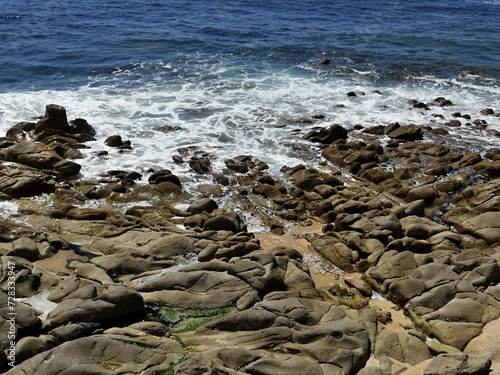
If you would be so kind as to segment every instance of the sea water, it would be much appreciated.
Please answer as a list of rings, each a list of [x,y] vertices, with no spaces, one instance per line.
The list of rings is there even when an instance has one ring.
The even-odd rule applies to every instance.
[[[455,111],[487,120],[490,132],[473,130],[465,126],[451,130],[457,137],[470,140],[471,152],[479,142],[482,149],[500,147],[500,140],[492,135],[491,130],[500,130],[500,118],[480,115],[480,110],[489,107],[500,113],[500,1],[456,1],[332,0],[328,1],[250,0],[177,1],[169,0],[81,0],[55,1],[3,0],[0,15],[0,136],[16,123],[43,115],[47,104],[53,103],[65,106],[69,119],[84,118],[97,130],[97,141],[88,143],[91,149],[83,150],[82,177],[92,178],[113,168],[136,171],[170,169],[185,182],[211,182],[211,176],[196,176],[185,164],[175,164],[171,158],[184,150],[209,154],[216,170],[223,169],[225,159],[241,155],[250,155],[269,164],[271,174],[278,174],[283,165],[317,165],[320,149],[301,138],[310,128],[336,123],[346,127],[414,123],[439,127],[446,121],[434,116],[441,113],[447,121]],[[456,106],[425,111],[414,109],[409,100],[431,102],[440,95],[452,101]],[[132,142],[132,150],[124,152],[108,148],[103,141],[115,133]],[[180,129],[165,133],[154,129],[162,126],[171,126]],[[366,95],[352,98],[345,95],[351,91],[363,91]],[[105,150],[110,153],[104,161],[96,152]]]

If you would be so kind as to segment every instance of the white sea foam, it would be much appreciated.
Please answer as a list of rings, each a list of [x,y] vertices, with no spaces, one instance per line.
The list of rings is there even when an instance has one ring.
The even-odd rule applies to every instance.
[[[30,306],[42,313],[39,317],[42,321],[46,319],[48,314],[57,306],[57,303],[52,302],[46,299],[50,293],[47,291],[43,291],[41,293],[28,298],[18,298],[18,301]]]
[[[91,86],[69,91],[46,91],[0,94],[0,133],[4,133],[13,125],[44,113],[46,103],[55,103],[65,106],[70,120],[79,117],[87,119],[98,131],[97,141],[88,143],[90,149],[82,150],[86,160],[81,161],[83,177],[90,178],[114,168],[139,171],[149,168],[156,169],[167,168],[179,175],[183,181],[211,182],[211,176],[197,176],[192,173],[186,163],[180,165],[172,162],[172,156],[179,153],[179,148],[197,148],[211,155],[215,171],[224,168],[224,159],[243,154],[251,155],[269,164],[271,173],[277,174],[283,165],[310,164],[315,165],[314,155],[318,153],[316,146],[302,140],[302,135],[312,127],[337,123],[347,127],[385,125],[396,121],[403,124],[412,123],[436,126],[443,122],[430,114],[441,114],[449,121],[452,112],[469,113],[474,118],[484,118],[478,112],[485,107],[500,108],[499,89],[494,86],[482,86],[472,80],[442,80],[426,77],[388,86],[382,86],[359,75],[346,77],[320,75],[314,76],[307,72],[293,71],[261,75],[253,73],[234,75],[234,68],[215,65],[205,80],[185,80],[176,84],[172,82],[151,81],[131,88],[123,88],[123,79],[113,82],[98,82]],[[411,108],[410,99],[431,103],[439,95],[449,99],[456,105],[449,108],[434,107],[429,111]],[[132,142],[133,150],[121,153],[104,145],[105,138],[116,133]],[[483,132],[474,131],[461,127],[452,131],[490,141],[493,147],[499,144],[498,140]],[[163,125],[180,126],[181,130],[165,133],[153,129]],[[489,129],[500,130],[500,119],[488,116]],[[310,118],[318,113],[326,117],[309,125],[297,120]],[[362,91],[367,95],[350,98],[345,94],[350,91]],[[103,159],[95,152],[107,150],[110,154]],[[134,70],[120,74],[134,74]]]

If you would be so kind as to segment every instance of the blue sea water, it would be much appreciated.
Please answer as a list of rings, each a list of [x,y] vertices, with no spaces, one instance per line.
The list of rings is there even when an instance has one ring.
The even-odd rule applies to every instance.
[[[188,176],[187,166],[172,165],[172,157],[180,147],[208,152],[221,167],[224,158],[244,154],[251,154],[269,163],[276,172],[282,165],[315,162],[296,150],[302,134],[312,126],[322,126],[335,122],[347,127],[414,122],[426,124],[437,120],[414,110],[407,104],[410,99],[428,102],[441,95],[451,100],[457,105],[448,111],[440,108],[433,111],[446,117],[454,110],[477,116],[485,106],[500,111],[500,0],[423,0],[417,1],[363,0],[245,0],[120,0],[0,0],[0,134],[16,123],[44,113],[45,104],[54,103],[66,106],[69,118],[84,117],[98,130],[98,139],[86,155],[82,174],[92,176],[106,168],[94,152],[105,148],[103,141],[108,135],[119,134],[132,141],[133,150],[125,156],[110,154],[115,167],[131,169],[168,167]],[[180,126],[181,130],[166,135],[153,129],[164,125]],[[326,116],[310,126],[298,120],[318,114]],[[354,101],[346,97],[347,91],[362,91],[368,94]],[[492,147],[497,147],[497,140],[475,133]],[[499,118],[491,118],[489,128],[500,130]],[[469,136],[467,130],[457,129],[464,136]],[[329,64],[318,63],[327,59]]]

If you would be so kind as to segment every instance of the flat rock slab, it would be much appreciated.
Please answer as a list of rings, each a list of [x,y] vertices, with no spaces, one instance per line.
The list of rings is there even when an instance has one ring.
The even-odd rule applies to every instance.
[[[68,342],[30,358],[9,371],[5,374],[12,375],[27,375],[38,374],[51,375],[127,373],[136,374],[153,374],[168,370],[173,362],[180,359],[184,352],[180,344],[171,339],[163,338],[154,340],[150,339],[130,339],[123,336],[102,335],[82,338]]]

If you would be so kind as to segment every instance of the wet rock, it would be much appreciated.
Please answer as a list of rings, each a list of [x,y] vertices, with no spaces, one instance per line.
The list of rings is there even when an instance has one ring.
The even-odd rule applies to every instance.
[[[28,133],[28,132],[32,131],[35,127],[36,123],[30,122],[22,122],[15,125],[9,129],[6,133],[6,137],[8,138],[15,139],[19,141],[25,140]]]
[[[343,127],[336,124],[330,126],[325,128],[314,128],[307,133],[303,138],[312,142],[320,143],[325,144],[329,144],[334,142],[338,140],[344,140],[347,138],[348,134],[347,130]]]
[[[390,138],[397,139],[412,141],[419,140],[423,138],[423,127],[418,125],[408,125],[406,126],[402,126],[392,131],[387,134]]]
[[[495,113],[495,111],[491,108],[486,108],[480,111],[481,114],[486,116],[489,115],[494,115]]]
[[[27,141],[25,142],[18,143],[8,148],[6,152],[6,160],[20,163],[40,170],[47,169],[53,169],[54,164],[62,160],[63,160],[53,149],[41,142],[35,142]]]
[[[217,203],[212,199],[208,198],[203,198],[194,202],[187,208],[187,212],[188,212],[193,215],[200,214],[204,212],[210,213],[217,209],[218,207]]]
[[[209,219],[204,223],[203,228],[205,230],[222,230],[229,231],[235,233],[239,232],[241,229],[240,222],[236,218],[222,214],[213,217]]]
[[[206,196],[220,196],[224,194],[224,192],[221,186],[216,184],[201,184],[197,186],[197,191]]]
[[[148,182],[152,185],[157,185],[166,182],[172,183],[182,189],[182,185],[180,179],[169,170],[162,170],[160,171],[155,172],[148,178]]]
[[[124,141],[120,135],[113,135],[106,138],[105,143],[107,146],[112,147],[124,149],[131,149],[131,142],[128,140]]]
[[[199,174],[201,174],[208,173],[212,171],[211,160],[207,157],[192,157],[189,162],[189,165],[192,170]]]

